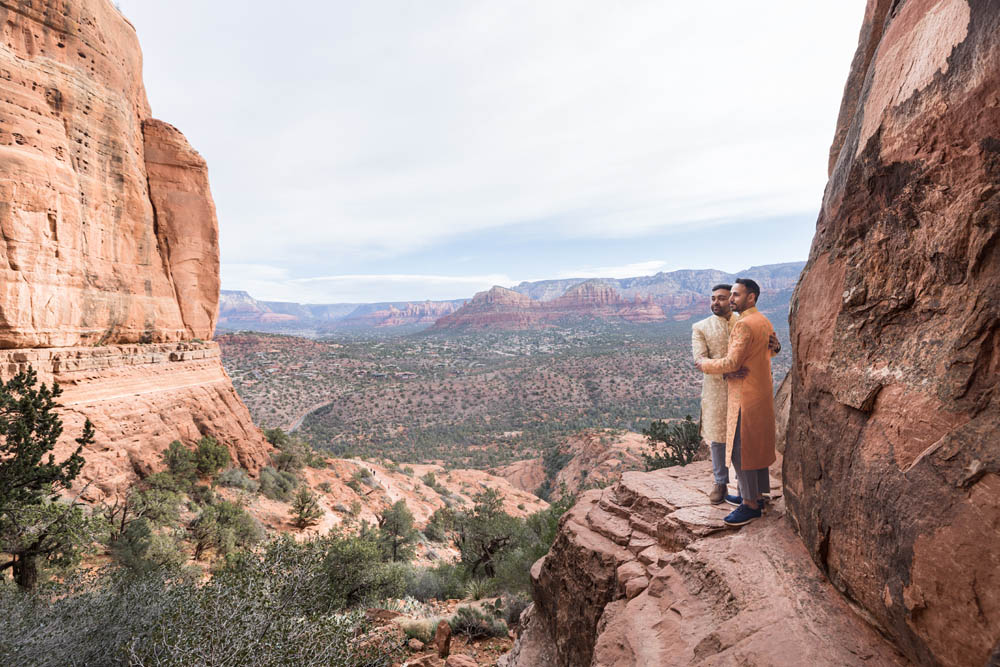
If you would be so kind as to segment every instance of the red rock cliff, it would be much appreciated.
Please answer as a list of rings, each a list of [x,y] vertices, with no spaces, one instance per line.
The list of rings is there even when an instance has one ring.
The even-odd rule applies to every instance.
[[[790,318],[795,356],[783,477],[789,513],[816,563],[845,596],[859,606],[915,661],[953,665],[985,664],[1000,648],[1000,338],[1000,3],[995,1],[937,0],[869,0],[859,46],[849,76],[831,155],[830,175],[810,256],[796,293]]]
[[[219,271],[218,230],[204,162],[176,129],[151,118],[141,75],[141,54],[134,29],[107,0],[0,0],[0,348],[6,348],[0,363],[4,378],[31,363],[45,380],[67,384],[67,440],[75,422],[89,416],[98,427],[98,444],[87,456],[83,478],[98,481],[113,473],[96,464],[99,459],[124,475],[156,460],[156,454],[173,438],[189,440],[209,433],[229,445],[235,459],[253,470],[266,460],[267,446],[222,370],[216,346],[196,341],[212,337],[218,305]]]

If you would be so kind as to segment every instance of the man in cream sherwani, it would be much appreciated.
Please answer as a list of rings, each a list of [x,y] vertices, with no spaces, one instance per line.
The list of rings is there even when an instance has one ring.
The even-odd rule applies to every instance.
[[[710,503],[721,504],[726,497],[729,474],[726,449],[727,427],[728,379],[745,377],[747,370],[743,368],[728,374],[704,374],[701,407],[701,436],[709,444],[715,485],[709,495]],[[713,315],[692,325],[692,350],[694,358],[722,359],[727,356],[730,335],[739,317],[731,308],[731,284],[720,284],[712,287],[710,307]],[[772,335],[769,346],[772,355],[780,352],[780,342]],[[761,476],[761,486],[766,492],[768,480],[766,470]]]
[[[726,455],[727,413],[727,379],[721,374],[704,374],[701,401],[701,436],[709,444],[715,485],[709,496],[711,504],[719,504],[724,500],[729,482],[729,472]],[[692,349],[694,360],[704,357],[715,359],[726,358],[730,333],[737,320],[737,315],[733,314],[730,303],[731,284],[720,284],[712,287],[710,307],[713,315],[692,325]]]

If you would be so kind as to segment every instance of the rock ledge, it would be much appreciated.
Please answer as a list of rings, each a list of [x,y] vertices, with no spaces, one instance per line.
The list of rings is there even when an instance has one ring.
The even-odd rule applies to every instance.
[[[691,664],[898,665],[909,662],[852,611],[820,572],[784,519],[784,502],[779,496],[764,518],[738,531],[727,529],[722,520],[731,507],[709,505],[707,497],[710,463],[699,463],[647,473],[627,472],[614,487],[586,492],[564,518],[552,550],[531,568],[536,604],[529,610],[514,650],[499,664],[509,667],[528,667],[543,655],[547,665],[687,665]]]

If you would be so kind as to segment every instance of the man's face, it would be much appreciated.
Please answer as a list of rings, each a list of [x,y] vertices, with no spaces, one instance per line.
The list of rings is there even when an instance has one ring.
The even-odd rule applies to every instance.
[[[733,286],[731,293],[730,301],[732,309],[737,313],[741,313],[754,306],[756,299],[754,295],[750,293],[744,285],[738,283]]]
[[[732,310],[730,304],[731,294],[729,290],[719,289],[712,292],[711,297],[711,310],[713,314],[724,318],[729,316]]]

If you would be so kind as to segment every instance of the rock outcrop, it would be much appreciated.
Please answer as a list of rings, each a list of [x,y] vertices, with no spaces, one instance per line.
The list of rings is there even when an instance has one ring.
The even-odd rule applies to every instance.
[[[6,377],[31,363],[43,380],[64,384],[68,445],[86,416],[97,426],[97,443],[87,451],[82,480],[95,480],[89,493],[104,493],[156,461],[156,455],[173,439],[189,440],[211,434],[228,445],[235,459],[253,471],[266,461],[268,447],[224,374],[216,345],[200,341],[213,335],[218,301],[219,273],[218,229],[204,162],[176,129],[151,117],[141,75],[141,54],[134,29],[107,0],[0,0],[0,346],[0,374]]]
[[[708,461],[649,473],[627,472],[613,487],[585,492],[563,519],[551,552],[534,565],[531,572],[535,605],[522,620],[522,632],[512,652],[500,663],[508,667],[614,665],[758,664],[763,665],[900,665],[908,662],[856,614],[820,574],[784,518],[780,499],[762,520],[739,531],[727,531],[722,521],[730,506],[710,506],[705,489],[712,475]]]
[[[208,434],[216,438],[230,450],[233,461],[252,472],[268,464],[270,449],[221,367],[219,347],[215,342],[183,342],[175,343],[110,345],[112,346],[0,350],[0,376],[7,378],[31,365],[44,383],[58,382],[64,393],[59,399],[65,432],[55,452],[57,460],[67,456],[75,446],[74,440],[88,417],[94,424],[98,440],[84,452],[86,463],[74,487],[78,491],[86,487],[84,500],[99,500],[129,486],[137,475],[145,475],[161,467],[160,454],[173,439],[191,443]]]
[[[813,558],[837,588],[917,662],[980,666],[1000,650],[1000,331],[1000,15],[998,2],[955,0],[869,0],[831,151],[830,175],[811,252],[791,310],[794,357],[784,476],[789,513]]]

